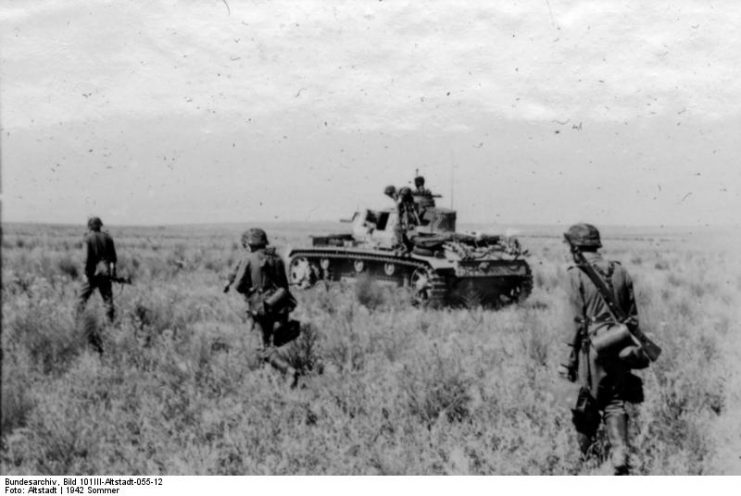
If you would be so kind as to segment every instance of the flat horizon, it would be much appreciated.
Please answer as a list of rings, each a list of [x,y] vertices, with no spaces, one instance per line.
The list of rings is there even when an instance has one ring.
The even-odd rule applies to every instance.
[[[205,230],[222,229],[230,231],[236,231],[250,226],[259,225],[267,229],[311,231],[313,229],[320,233],[329,229],[336,230],[350,230],[350,225],[339,221],[286,221],[247,221],[241,222],[142,224],[104,224],[104,231],[108,228],[129,230],[133,229],[154,230],[201,229]],[[622,237],[626,235],[637,236],[650,236],[654,235],[675,236],[689,235],[700,233],[719,235],[723,237],[739,236],[738,225],[618,225],[602,224],[597,226],[602,232],[604,238]],[[495,234],[506,232],[518,237],[559,237],[567,224],[534,224],[517,223],[507,224],[458,222],[458,232],[479,231]],[[73,224],[69,223],[2,221],[2,227],[23,227],[28,226],[58,228],[74,228],[85,229],[85,223]]]

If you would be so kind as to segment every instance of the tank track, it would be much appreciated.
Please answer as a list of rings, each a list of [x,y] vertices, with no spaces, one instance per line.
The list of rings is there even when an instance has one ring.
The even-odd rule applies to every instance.
[[[411,280],[412,274],[416,271],[423,271],[427,281],[425,288],[413,297],[416,305],[432,308],[439,308],[450,304],[456,307],[470,308],[481,305],[498,308],[504,304],[523,302],[533,290],[533,277],[530,267],[526,265],[527,273],[513,288],[496,299],[484,296],[474,290],[464,295],[452,289],[455,284],[466,280],[444,272],[436,271],[425,261],[408,258],[403,255],[385,255],[356,252],[337,252],[333,250],[298,250],[291,251],[291,260],[306,258],[318,271],[320,279],[329,280],[338,279],[343,274],[352,274],[352,267],[337,274],[333,272],[331,265],[328,271],[321,267],[321,259],[341,261],[346,264],[351,264],[357,261],[367,262],[378,265],[393,264],[398,268],[404,268],[397,272],[397,277],[387,276],[386,280],[395,280],[400,287]],[[503,297],[505,301],[500,301]]]
[[[447,285],[445,279],[441,276],[433,271],[430,270],[428,298],[426,305],[432,308],[440,308],[445,304],[448,291]]]

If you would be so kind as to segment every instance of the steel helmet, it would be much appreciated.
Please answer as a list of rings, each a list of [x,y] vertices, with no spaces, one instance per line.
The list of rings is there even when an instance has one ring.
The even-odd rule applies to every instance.
[[[91,216],[93,217],[89,217],[87,223],[88,229],[95,231],[99,231],[103,225],[102,221],[99,217],[95,216]]]
[[[425,178],[422,176],[417,176],[414,178],[414,182],[415,186],[419,188],[419,187],[424,186],[425,182]]]
[[[394,196],[396,192],[396,190],[395,186],[391,185],[388,186],[384,188],[384,195],[389,196]]]
[[[246,245],[258,247],[263,247],[267,245],[268,241],[266,233],[263,229],[259,228],[251,228],[243,233],[241,239],[243,245]]]
[[[591,247],[598,248],[602,247],[599,230],[595,226],[585,223],[577,223],[579,224],[572,225],[565,234],[571,241],[575,245],[579,247]]]

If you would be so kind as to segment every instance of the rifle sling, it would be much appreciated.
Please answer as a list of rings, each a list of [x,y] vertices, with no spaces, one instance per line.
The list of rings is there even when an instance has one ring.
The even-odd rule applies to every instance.
[[[585,264],[577,264],[577,266],[593,283],[597,289],[600,295],[603,299],[612,317],[618,322],[623,322],[628,317],[624,314],[620,315],[622,313],[607,285],[600,277],[592,266],[585,260]]]

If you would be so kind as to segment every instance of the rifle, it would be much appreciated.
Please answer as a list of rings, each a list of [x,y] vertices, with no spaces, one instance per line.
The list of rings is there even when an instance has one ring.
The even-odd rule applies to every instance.
[[[660,347],[644,334],[635,321],[621,309],[612,292],[605,282],[595,270],[593,266],[586,260],[580,248],[573,243],[569,236],[565,232],[564,237],[569,246],[577,265],[590,279],[596,287],[602,297],[614,319],[619,323],[625,326],[628,331],[633,342],[643,350],[646,355],[652,362],[657,360],[662,351]]]
[[[132,283],[132,279],[130,276],[124,277],[114,276],[110,276],[109,279],[112,283],[116,283],[124,285],[131,285]]]

